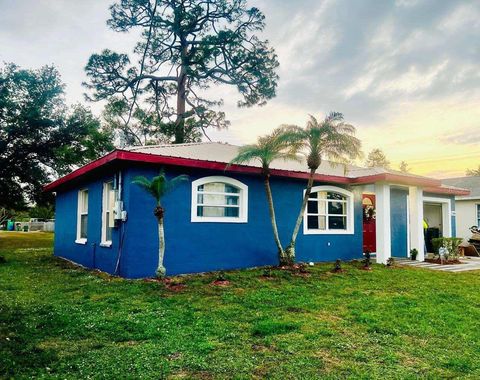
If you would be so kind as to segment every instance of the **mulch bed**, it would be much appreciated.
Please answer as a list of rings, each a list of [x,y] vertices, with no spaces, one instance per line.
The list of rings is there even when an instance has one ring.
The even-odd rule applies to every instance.
[[[440,258],[436,258],[434,259],[425,259],[425,262],[433,263],[438,264],[448,265],[457,264],[462,264],[462,262],[461,261],[457,259],[447,260],[443,260],[443,263]]]
[[[226,280],[216,280],[212,282],[211,285],[216,286],[226,286],[230,285],[230,281]]]

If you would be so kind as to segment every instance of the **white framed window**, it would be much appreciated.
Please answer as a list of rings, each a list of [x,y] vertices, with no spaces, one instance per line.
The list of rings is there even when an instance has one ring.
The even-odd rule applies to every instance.
[[[199,179],[192,182],[191,221],[194,222],[221,222],[246,223],[248,220],[248,187],[240,181],[228,177],[218,176],[211,176]]]
[[[304,234],[354,234],[354,194],[342,188],[330,186],[317,186],[313,188],[308,200],[304,216],[303,225]]]
[[[77,232],[76,243],[82,244],[86,244],[87,240],[88,218],[88,189],[83,189],[78,192],[77,218]]]
[[[101,237],[101,241],[100,245],[103,246],[110,247],[112,243],[112,234],[114,223],[113,208],[114,210],[115,194],[113,188],[113,181],[103,183],[102,206],[102,220]]]

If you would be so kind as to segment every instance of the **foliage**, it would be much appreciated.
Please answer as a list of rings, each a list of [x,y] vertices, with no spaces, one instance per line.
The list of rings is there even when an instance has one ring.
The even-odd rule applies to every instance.
[[[41,193],[42,186],[57,176],[64,174],[76,167],[103,154],[113,148],[109,134],[102,131],[98,120],[91,115],[90,111],[79,105],[68,110],[64,101],[64,88],[57,70],[49,65],[36,70],[24,70],[13,64],[6,64],[0,71],[0,207],[19,209],[25,209],[28,203],[47,204],[52,201],[52,194]]]
[[[139,145],[144,140],[170,139],[173,133],[175,143],[184,143],[187,137],[185,127],[193,127],[204,133],[208,127],[224,128],[228,126],[224,113],[218,109],[224,101],[207,99],[206,92],[213,85],[223,84],[235,87],[243,98],[238,102],[239,106],[262,105],[275,96],[278,77],[275,71],[278,66],[276,54],[266,41],[259,39],[257,34],[265,28],[264,14],[256,7],[248,8],[245,0],[186,0],[179,2],[164,0],[122,0],[110,6],[111,18],[107,21],[111,29],[118,32],[141,31],[141,36],[134,50],[134,57],[108,50],[91,56],[85,68],[89,81],[86,85],[92,92],[90,99],[95,101],[109,99],[115,102],[122,102],[128,108],[120,113],[125,116],[120,130]],[[150,130],[144,130],[138,136],[130,123],[133,117],[141,124],[155,126]]]
[[[354,264],[343,263],[346,272],[330,276],[331,263],[314,265],[311,277],[282,276],[286,271],[271,269],[276,275],[267,281],[261,278],[263,268],[228,272],[231,287],[210,287],[217,274],[209,274],[181,277],[187,285],[181,292],[173,292],[159,282],[128,281],[84,270],[52,257],[52,234],[2,233],[0,237],[0,253],[8,262],[0,266],[0,378],[82,379],[91,378],[131,378],[154,379],[164,378],[213,379],[235,378],[302,379],[334,378],[407,379],[480,378],[479,348],[480,330],[476,327],[480,318],[480,293],[472,290],[480,287],[479,272],[450,273],[401,267],[393,271],[377,265],[372,273],[359,270]]]
[[[264,176],[270,176],[270,165],[275,160],[285,160],[283,161],[293,160],[298,161],[299,159],[296,153],[297,147],[292,145],[289,141],[284,138],[285,133],[293,129],[288,126],[284,126],[275,129],[273,132],[267,135],[259,137],[256,144],[245,145],[240,148],[237,156],[228,164],[248,164],[256,161],[261,164]]]
[[[480,164],[477,169],[467,169],[466,174],[468,176],[480,176]]]
[[[399,168],[401,172],[406,173],[410,172],[410,169],[408,163],[404,161],[401,161],[400,166]]]
[[[410,256],[412,260],[416,260],[418,255],[418,250],[415,248],[414,248],[410,250]]]
[[[370,269],[371,267],[372,262],[371,259],[371,252],[367,250],[364,254],[364,259],[362,261],[363,265],[365,269]]]
[[[387,260],[387,261],[386,265],[390,267],[396,266],[395,265],[395,261],[394,257],[389,257]]]
[[[280,139],[287,142],[294,151],[302,152],[305,156],[307,165],[310,170],[307,186],[300,208],[292,234],[290,241],[285,251],[288,258],[291,262],[294,262],[295,256],[295,248],[296,240],[303,218],[314,181],[314,174],[321,164],[323,157],[331,160],[330,165],[335,166],[339,163],[343,163],[346,167],[347,163],[361,156],[361,143],[359,139],[355,137],[356,128],[345,122],[343,114],[336,112],[331,112],[324,120],[320,122],[314,117],[310,115],[310,119],[307,124],[306,128],[302,128],[295,126],[284,127],[285,130]]]
[[[34,207],[29,210],[29,214],[30,218],[47,219],[53,219],[55,214],[54,209],[51,205],[47,205],[49,206],[38,206]]]
[[[381,149],[375,148],[368,154],[367,159],[365,163],[365,166],[370,167],[378,167],[387,168],[387,170],[390,166],[390,162],[387,158],[385,154]]]
[[[143,176],[137,176],[133,179],[132,183],[138,185],[154,197],[158,205],[161,205],[161,199],[167,194],[177,187],[182,182],[188,181],[188,176],[184,175],[180,175],[175,177],[171,179],[167,179],[163,167],[160,171],[159,175],[154,177],[150,180]]]
[[[279,265],[293,265],[292,257],[286,254],[279,237],[275,212],[273,197],[270,185],[270,165],[275,160],[298,160],[296,153],[297,148],[284,138],[285,133],[293,128],[284,126],[276,129],[270,134],[265,136],[259,137],[256,144],[246,145],[240,148],[238,154],[229,164],[246,164],[256,160],[261,164],[270,217],[275,242],[278,251]]]
[[[342,272],[341,260],[339,259],[337,259],[334,264],[333,271],[334,272]]]
[[[450,258],[453,259],[458,258],[459,254],[459,245],[462,243],[463,239],[459,238],[453,238],[441,237],[439,238],[434,238],[432,239],[432,243],[434,248],[435,254],[439,255],[439,251],[440,247],[444,247],[446,248],[448,253],[448,257],[446,258]]]
[[[285,127],[285,131],[282,138],[290,144],[297,151],[301,152],[305,155],[308,168],[311,170],[317,170],[323,159],[329,159],[332,165],[340,163],[346,164],[357,158],[361,157],[361,143],[359,139],[355,137],[356,130],[355,127],[345,122],[342,113],[336,112],[332,112],[324,118],[321,122],[311,115],[306,127],[290,126]]]

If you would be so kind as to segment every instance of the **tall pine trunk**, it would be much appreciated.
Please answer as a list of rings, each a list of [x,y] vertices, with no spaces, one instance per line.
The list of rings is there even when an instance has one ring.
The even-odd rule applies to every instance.
[[[162,278],[164,277],[166,273],[166,269],[163,264],[164,259],[165,247],[164,221],[164,220],[163,216],[158,218],[158,232],[159,244],[158,261],[157,272],[156,270],[157,277],[161,277]]]
[[[185,64],[182,63],[178,79],[177,86],[177,102],[176,106],[177,110],[177,116],[175,124],[175,137],[174,144],[180,144],[185,142],[185,124],[186,102],[185,98],[186,92],[186,81],[187,77]],[[182,55],[182,62],[184,62],[186,58],[187,52],[187,48],[183,47],[181,55]]]
[[[289,244],[285,250],[285,253],[289,261],[294,262],[295,260],[295,250],[296,240],[304,215],[312,188],[314,180],[314,176],[316,169],[311,169],[307,185],[307,188],[304,195],[299,214],[297,217],[296,223],[293,231],[291,239]]]
[[[271,222],[272,227],[274,236],[275,244],[277,245],[279,261],[279,265],[288,265],[289,263],[286,256],[284,251],[280,240],[277,226],[272,194],[270,186],[269,175],[266,175],[264,179],[264,184],[268,203]]]

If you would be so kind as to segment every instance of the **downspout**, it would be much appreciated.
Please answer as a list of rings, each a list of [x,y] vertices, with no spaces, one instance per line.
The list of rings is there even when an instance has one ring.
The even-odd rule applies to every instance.
[[[121,223],[119,229],[118,240],[118,251],[116,264],[114,272],[114,275],[120,275],[120,270],[121,254],[122,256],[124,238],[126,230],[125,224],[123,220],[119,219],[119,223]],[[118,188],[118,192],[117,201],[121,201],[122,199],[122,184],[122,171],[120,170],[118,174],[118,183],[117,181]]]

